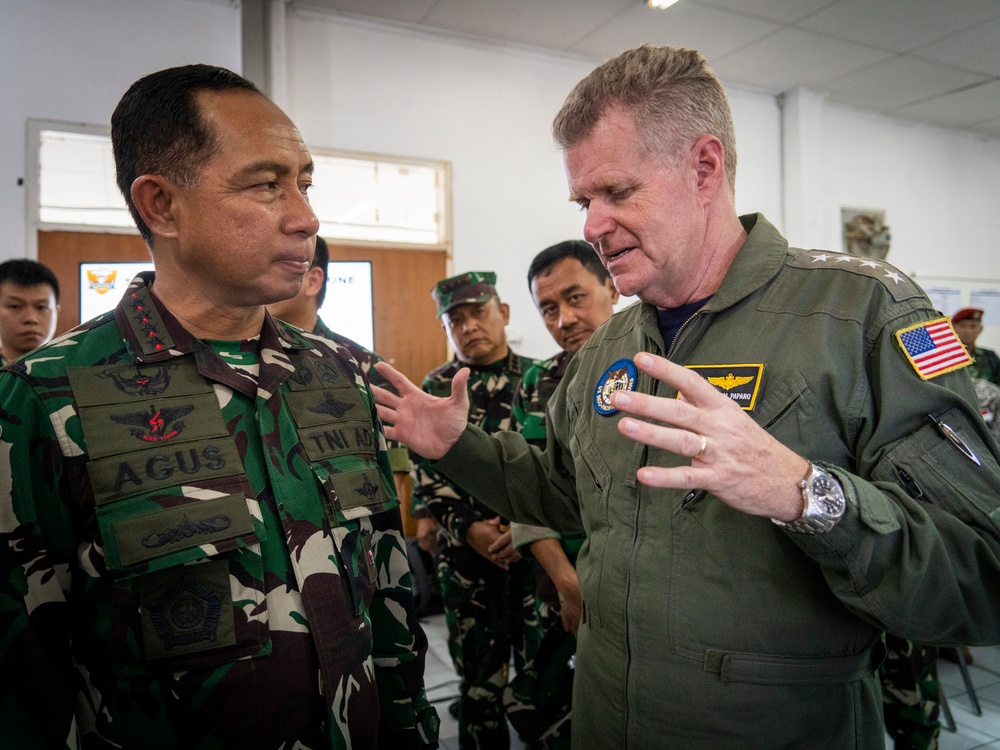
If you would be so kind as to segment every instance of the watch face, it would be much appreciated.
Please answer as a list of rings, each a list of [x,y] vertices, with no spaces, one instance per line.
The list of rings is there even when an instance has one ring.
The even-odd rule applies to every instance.
[[[843,490],[834,478],[827,474],[821,474],[815,477],[811,485],[811,490],[818,505],[824,514],[833,515],[839,514],[843,510],[844,504]]]

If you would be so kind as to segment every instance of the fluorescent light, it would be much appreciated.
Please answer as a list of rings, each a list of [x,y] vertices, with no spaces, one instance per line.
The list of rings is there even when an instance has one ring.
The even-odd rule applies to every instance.
[[[655,9],[666,9],[674,4],[679,0],[647,0],[649,7]]]

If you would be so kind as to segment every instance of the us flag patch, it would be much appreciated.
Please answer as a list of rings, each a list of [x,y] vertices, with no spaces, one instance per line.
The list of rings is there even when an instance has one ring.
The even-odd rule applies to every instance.
[[[937,319],[898,330],[895,335],[905,355],[921,379],[926,380],[961,368],[971,364],[972,360],[952,327],[950,320],[946,317]]]

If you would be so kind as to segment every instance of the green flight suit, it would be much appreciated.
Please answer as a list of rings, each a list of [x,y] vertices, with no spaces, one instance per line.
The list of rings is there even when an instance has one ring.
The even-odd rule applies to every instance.
[[[437,747],[437,715],[424,696],[423,671],[427,640],[416,620],[397,500],[370,389],[346,348],[265,317],[259,338],[243,342],[209,342],[193,338],[151,292],[152,274],[139,274],[115,310],[101,315],[0,372],[0,674],[0,745],[20,748],[64,747],[74,716],[79,746],[159,749]]]
[[[982,644],[1000,641],[1000,469],[996,444],[987,436],[967,374],[959,370],[923,381],[903,353],[895,333],[940,317],[917,286],[886,263],[851,256],[793,249],[760,214],[740,218],[749,234],[713,297],[683,325],[670,348],[664,346],[653,307],[640,303],[614,315],[575,356],[549,407],[549,438],[544,453],[511,432],[488,437],[471,426],[435,468],[504,515],[588,535],[577,564],[586,612],[579,632],[572,737],[577,748],[755,749],[883,748],[884,736],[876,668],[881,659],[883,630],[926,644]],[[594,401],[614,364],[641,351],[664,354],[678,364],[715,366],[703,371],[727,387],[738,365],[763,365],[746,390],[725,391],[733,397],[756,392],[749,415],[785,445],[836,474],[849,500],[845,516],[826,534],[811,536],[788,532],[766,519],[738,512],[707,492],[649,488],[636,481],[639,466],[680,466],[690,459],[635,443],[618,434],[621,413],[599,414]],[[943,437],[928,415],[949,424],[981,461],[979,466]],[[675,391],[639,373],[636,390],[671,398]]]

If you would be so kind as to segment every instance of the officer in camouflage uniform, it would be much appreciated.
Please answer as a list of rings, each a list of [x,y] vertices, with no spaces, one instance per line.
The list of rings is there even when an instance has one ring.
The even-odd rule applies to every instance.
[[[533,653],[540,635],[534,603],[535,567],[512,548],[507,522],[438,474],[420,456],[412,455],[413,517],[433,517],[438,522],[437,543],[438,578],[449,631],[449,650],[461,681],[459,705],[459,745],[464,749],[508,748],[509,738],[502,700],[512,653],[516,671],[523,671],[527,653]],[[504,329],[510,309],[497,298],[494,272],[470,272],[440,281],[432,291],[443,326],[456,353],[456,359],[433,370],[423,381],[422,389],[433,394],[450,393],[452,378],[466,365],[473,371],[468,383],[470,402],[468,421],[490,432],[509,428],[512,396],[523,372],[535,362],[509,350]]]
[[[894,750],[937,750],[941,724],[938,718],[940,710],[940,687],[937,676],[937,648],[916,643],[887,633],[885,637],[886,657],[878,670],[882,685],[883,711],[887,733],[894,739]]]
[[[400,519],[381,430],[363,371],[343,346],[271,320],[262,304],[295,294],[307,269],[318,224],[305,196],[313,166],[308,151],[288,118],[245,79],[223,69],[199,65],[161,71],[134,83],[111,118],[119,185],[153,257],[157,272],[138,275],[115,308],[0,371],[0,612],[4,612],[0,648],[0,735],[5,746],[23,748],[321,748],[436,747],[437,717],[422,688],[426,639],[414,616]]]
[[[509,718],[524,736],[536,737],[545,748],[570,748],[573,669],[576,635],[583,609],[575,568],[576,558],[585,538],[584,534],[562,534],[544,527],[511,523],[514,547],[533,556],[540,564],[536,597],[544,637],[527,670],[513,678],[504,696]],[[571,357],[612,313],[619,296],[610,277],[591,246],[582,240],[568,240],[544,249],[531,262],[527,276],[532,297],[548,331],[563,350],[551,359],[532,365],[523,377],[514,398],[511,428],[521,433],[529,443],[544,448],[546,436],[546,407],[564,375]]]

